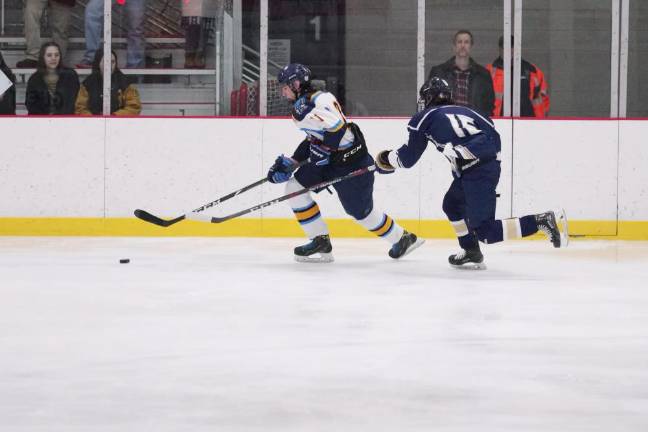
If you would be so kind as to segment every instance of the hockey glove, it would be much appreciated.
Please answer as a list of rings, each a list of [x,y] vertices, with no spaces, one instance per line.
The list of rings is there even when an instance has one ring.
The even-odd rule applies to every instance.
[[[324,147],[317,144],[310,143],[310,161],[317,166],[324,166],[330,164],[330,151]]]
[[[461,171],[457,162],[457,160],[459,157],[452,144],[449,142],[444,145],[442,153],[449,161],[451,165],[454,172],[459,176],[461,175]]]
[[[377,171],[381,174],[390,174],[395,171],[395,167],[391,165],[388,159],[391,150],[386,150],[379,152],[376,158],[376,165]]]
[[[283,155],[279,155],[269,170],[267,176],[269,182],[274,183],[282,183],[288,181],[292,175],[292,173],[297,166],[297,162],[291,158]]]
[[[456,159],[459,157],[452,144],[453,143],[446,143],[443,148],[443,149],[442,153],[449,159]]]

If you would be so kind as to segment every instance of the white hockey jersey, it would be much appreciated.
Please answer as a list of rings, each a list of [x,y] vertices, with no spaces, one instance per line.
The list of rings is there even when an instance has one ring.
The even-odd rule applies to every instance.
[[[354,136],[351,130],[347,128],[347,121],[337,100],[333,94],[328,92],[318,91],[317,92],[304,95],[297,99],[294,104],[292,112],[293,119],[297,127],[308,135],[311,141],[319,143],[333,150],[343,150],[351,146],[354,140]]]

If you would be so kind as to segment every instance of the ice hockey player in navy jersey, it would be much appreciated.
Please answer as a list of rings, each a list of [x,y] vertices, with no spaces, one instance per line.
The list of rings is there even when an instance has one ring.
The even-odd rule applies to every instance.
[[[356,124],[348,122],[335,96],[329,92],[312,89],[310,71],[305,65],[294,63],[286,66],[278,73],[278,80],[282,87],[282,95],[293,102],[292,117],[296,126],[306,134],[306,138],[301,142],[291,157],[280,155],[269,170],[268,178],[271,183],[286,183],[286,193],[290,193],[352,172],[374,164],[374,160],[368,152],[362,133]],[[345,211],[366,229],[387,241],[392,245],[388,252],[390,257],[398,259],[415,249],[424,242],[414,234],[407,232],[389,216],[374,206],[373,195],[374,173],[370,172],[333,184],[334,188]],[[288,201],[299,223],[311,241],[294,249],[295,260],[302,262],[329,262],[333,260],[329,231],[318,206],[311,194],[307,193],[294,197]],[[308,159],[308,163],[296,169],[297,165]]]
[[[409,141],[396,151],[388,150],[380,152],[376,160],[378,171],[384,174],[392,173],[396,168],[409,168],[415,165],[430,142],[449,160],[452,167],[453,180],[443,200],[443,209],[455,231],[462,251],[449,257],[450,265],[457,268],[486,269],[478,242],[495,243],[509,239],[529,236],[541,230],[548,236],[554,247],[565,247],[568,241],[567,222],[563,209],[556,213],[549,211],[539,214],[501,220],[495,220],[496,200],[496,188],[500,175],[500,138],[491,119],[467,107],[453,105],[451,90],[447,82],[439,77],[432,77],[420,88],[419,112],[412,117],[408,125]],[[561,233],[558,227],[559,222],[563,229]]]

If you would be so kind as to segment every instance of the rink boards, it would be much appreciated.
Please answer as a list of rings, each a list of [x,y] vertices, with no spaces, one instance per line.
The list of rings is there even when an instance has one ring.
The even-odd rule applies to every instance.
[[[268,167],[279,153],[291,154],[302,135],[287,118],[48,118],[0,117],[0,132],[3,154],[0,170],[0,235],[270,236],[301,236],[302,232],[285,202],[220,225],[186,221],[168,228],[153,227],[132,217],[133,209],[142,208],[165,217],[175,217],[265,176]],[[648,120],[604,120],[570,119],[566,120],[496,120],[496,126],[502,137],[502,175],[499,187],[498,214],[500,218],[533,213],[562,206],[567,210],[573,234],[648,240],[648,175],[645,168],[648,149],[643,143],[648,135]],[[448,162],[431,147],[413,169],[375,178],[375,205],[426,237],[450,237],[454,235],[441,209],[442,198],[451,180]],[[407,118],[358,118],[372,153],[399,146],[407,140]],[[316,198],[334,236],[363,236],[368,234],[345,215],[335,196],[323,191]],[[216,207],[209,214],[226,214],[284,195],[284,186],[267,184]]]

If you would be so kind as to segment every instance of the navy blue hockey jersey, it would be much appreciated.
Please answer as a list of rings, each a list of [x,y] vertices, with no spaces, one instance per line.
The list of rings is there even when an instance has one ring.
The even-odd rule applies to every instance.
[[[451,163],[456,174],[460,175],[462,171],[478,164],[499,159],[501,148],[500,136],[497,132],[491,119],[465,106],[445,105],[430,108],[420,112],[413,116],[408,124],[409,138],[408,142],[396,151],[399,165],[408,169],[418,161],[430,142],[434,144],[439,152],[443,152],[446,144],[450,143],[453,151],[451,157],[444,153]]]

